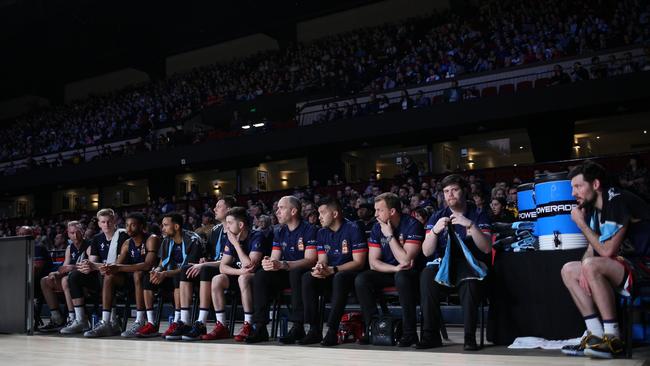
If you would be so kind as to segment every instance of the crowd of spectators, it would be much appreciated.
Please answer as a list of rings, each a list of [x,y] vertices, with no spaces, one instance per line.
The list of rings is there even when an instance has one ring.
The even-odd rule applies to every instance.
[[[319,227],[318,203],[324,196],[335,196],[341,201],[346,219],[357,221],[367,233],[375,222],[374,211],[374,197],[384,192],[392,192],[398,195],[402,202],[402,212],[411,215],[424,224],[433,212],[446,206],[440,178],[425,176],[417,167],[417,163],[408,158],[402,165],[402,172],[390,180],[378,180],[374,171],[365,182],[346,183],[337,175],[322,185],[314,180],[309,186],[297,188],[291,192],[283,191],[263,199],[255,193],[240,197],[238,204],[245,207],[255,230],[271,231],[279,225],[276,216],[277,204],[282,195],[292,194],[301,200],[303,219]],[[178,212],[184,217],[184,229],[196,232],[206,239],[215,223],[213,209],[218,199],[214,196],[202,195],[197,192],[190,192],[184,197],[159,198],[150,202],[145,207],[129,208],[115,208],[118,226],[123,227],[125,217],[134,210],[142,212],[147,219],[149,231],[158,233],[163,213]],[[476,210],[485,211],[493,222],[517,222],[517,186],[523,183],[519,177],[489,183],[479,175],[468,172],[464,175],[468,182],[467,200],[473,203]],[[21,225],[33,226],[36,241],[51,250],[65,249],[67,242],[65,232],[68,219],[78,220],[84,225],[86,238],[90,238],[99,231],[93,211],[46,218],[0,219],[0,237],[15,235]],[[650,175],[639,157],[632,157],[622,174],[617,174],[611,182],[633,192],[649,202],[648,187],[650,183]]]
[[[355,97],[348,101],[331,102],[322,104],[322,111],[311,112],[318,114],[313,123],[322,123],[340,119],[347,119],[359,117],[366,115],[381,114],[392,111],[427,108],[436,103],[455,103],[479,98],[481,94],[480,85],[469,85],[460,87],[458,81],[453,78],[450,87],[439,93],[425,93],[421,90],[416,91],[412,96],[405,88],[401,90],[398,98],[390,98],[379,91],[371,91],[367,102],[361,104]],[[565,69],[560,65],[554,65],[548,77],[544,76],[538,77],[545,80],[547,87],[615,76],[640,71],[650,71],[650,47],[645,47],[643,57],[634,57],[627,51],[621,59],[612,54],[607,60],[602,61],[599,56],[594,56],[587,67],[580,62],[574,62],[572,69]]]
[[[367,185],[358,191],[351,185],[338,185],[335,193],[343,204],[346,219],[361,221],[368,232],[374,223],[374,197],[387,190],[398,194],[403,202],[402,212],[412,215],[422,222],[426,221],[433,211],[445,204],[438,179],[418,181],[408,177],[404,182],[391,184],[384,188],[383,182],[370,179]],[[144,213],[147,218],[150,231],[157,232],[162,214],[174,211],[182,214],[184,218],[184,229],[197,232],[206,238],[215,222],[212,210],[218,198],[212,197],[189,201],[162,198],[151,202],[146,207],[134,209]],[[0,220],[0,237],[14,235],[21,225],[33,226],[37,244],[42,244],[51,250],[65,249],[67,242],[65,234],[65,218],[61,216],[57,218],[45,219],[32,219],[24,220],[14,227],[10,226],[10,220]],[[279,197],[271,202],[265,202],[252,197],[241,204],[247,207],[253,227],[258,230],[270,230],[278,223],[275,214]],[[295,190],[293,194],[301,200],[303,218],[313,224],[319,226],[317,203],[325,195],[317,188],[311,186]],[[96,219],[91,213],[83,213],[78,218],[86,229],[85,237],[90,238],[99,231]],[[481,189],[481,197],[493,194],[471,174],[473,193]],[[123,227],[125,218],[133,209],[116,209],[118,226]],[[516,199],[516,194],[509,196],[509,205],[515,204],[510,199]],[[510,221],[514,220],[513,214],[509,211]],[[498,196],[502,191],[495,191]]]
[[[380,113],[391,107],[391,102],[379,94],[388,90],[426,84],[467,74],[494,70],[592,52],[619,46],[650,42],[650,7],[647,0],[601,1],[521,0],[501,1],[493,0],[481,3],[480,8],[470,9],[462,16],[446,11],[399,23],[358,30],[306,43],[296,43],[278,51],[268,51],[225,64],[214,64],[194,69],[190,72],[135,86],[113,93],[39,111],[5,124],[4,133],[0,133],[0,161],[13,160],[24,157],[79,149],[129,137],[141,137],[147,147],[157,146],[157,137],[152,141],[150,131],[180,121],[208,106],[219,103],[251,100],[264,95],[296,92],[347,95],[363,92],[372,93],[371,102],[363,106],[353,103],[335,107],[330,118],[365,113]],[[643,64],[632,65],[626,60],[597,60],[587,72],[574,68],[573,80],[604,76],[647,67]],[[403,109],[426,106],[431,102],[421,96],[404,95],[396,105]],[[445,96],[449,101],[477,97],[476,90],[451,90]],[[554,83],[568,82],[564,71],[559,70],[560,74]]]

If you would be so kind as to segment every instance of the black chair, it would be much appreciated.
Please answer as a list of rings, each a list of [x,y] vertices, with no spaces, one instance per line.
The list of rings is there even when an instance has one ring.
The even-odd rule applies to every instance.
[[[631,295],[629,296],[621,296],[621,313],[622,317],[621,322],[624,326],[623,340],[625,343],[625,355],[628,359],[632,357],[633,349],[633,328],[634,318],[633,318],[635,311],[639,311],[642,317],[641,324],[648,324],[648,320],[645,317],[646,313],[650,311],[650,302],[644,302],[642,298],[650,296],[650,280],[642,280],[634,283]],[[638,307],[634,307],[634,302],[639,298],[640,304]]]
[[[190,323],[193,324],[198,318],[200,302],[199,290],[198,286],[194,285],[193,288],[192,297],[191,301],[192,305],[190,316]]]
[[[240,298],[241,296],[240,292],[236,289],[227,289],[225,292],[225,297],[230,299],[231,307],[230,305],[229,323],[228,325],[231,337],[234,336],[234,329],[236,322],[236,316]]]
[[[130,294],[134,292],[127,288],[122,289],[117,289],[113,298],[114,306],[118,308],[122,308],[121,328],[123,332],[126,329],[131,312],[130,313],[132,303],[134,302]]]
[[[486,321],[485,311],[486,306],[489,306],[488,298],[484,297],[481,302],[479,306],[479,319],[480,341],[480,347],[483,348],[485,343]],[[441,313],[441,333],[444,340],[449,340],[446,329],[444,320]],[[447,304],[451,303],[450,299],[451,295],[447,297]],[[451,294],[456,298],[458,298],[458,293]]]
[[[161,321],[161,315],[165,300],[170,300],[171,303],[174,304],[173,291],[164,291],[161,289],[159,289],[154,292],[154,300],[156,304],[155,321],[154,325],[156,329],[159,329]]]
[[[234,327],[236,324],[236,317],[237,311],[239,304],[239,300],[241,295],[237,289],[225,289],[225,295],[226,299],[230,299],[230,311],[228,321],[228,325],[231,336],[234,336]],[[191,322],[195,322],[198,318],[199,310],[200,307],[199,288],[198,286],[194,286],[192,297]],[[214,311],[212,305],[210,305],[210,310]]]
[[[381,293],[379,295],[379,301],[383,316],[388,314],[387,297],[395,298],[399,298],[399,294],[396,287],[392,286],[393,287],[387,287],[382,289]],[[441,335],[444,340],[449,340],[447,331],[445,323],[440,309],[440,320],[441,318],[440,331]]]
[[[279,292],[274,301],[271,308],[271,314],[272,312],[271,320],[272,324],[271,329],[271,337],[277,339],[280,323],[279,314],[280,308],[284,305],[290,309],[290,301],[286,302],[283,300],[287,297],[291,298],[292,293],[292,289],[288,288]]]

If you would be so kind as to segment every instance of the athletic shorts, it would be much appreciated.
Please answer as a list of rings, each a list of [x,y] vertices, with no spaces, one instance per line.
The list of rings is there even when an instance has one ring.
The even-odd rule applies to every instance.
[[[635,282],[641,281],[650,280],[650,257],[639,257],[627,258],[619,256],[614,259],[622,264],[625,270],[624,278],[616,289],[616,292],[623,296],[630,296],[633,290]]]
[[[191,266],[187,265],[182,267],[180,277],[180,281],[198,283],[199,281],[206,282],[211,282],[212,278],[219,274],[220,274],[219,267],[209,266],[205,266],[201,268],[199,275],[193,278],[187,278],[186,271]]]

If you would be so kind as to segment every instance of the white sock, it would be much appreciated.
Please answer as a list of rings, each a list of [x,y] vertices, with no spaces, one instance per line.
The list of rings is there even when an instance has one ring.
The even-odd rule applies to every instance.
[[[136,321],[141,323],[145,318],[145,311],[139,310],[137,312]]]
[[[250,323],[248,324],[252,324],[252,314],[250,313],[244,313],[244,321]]]
[[[619,331],[619,325],[617,321],[603,321],[604,330],[604,334],[612,335],[618,337],[620,336]]]
[[[222,324],[225,324],[225,313],[222,309],[221,311],[216,311],[215,313],[216,317],[216,321]]]
[[[206,323],[209,311],[208,309],[200,309],[199,314],[198,321],[204,323],[204,324]]]
[[[106,323],[110,322],[111,311],[105,310],[103,310],[102,313],[102,321]]]
[[[154,310],[152,309],[148,309],[150,310],[146,310],[147,321],[152,324],[155,324],[155,319]]]
[[[190,322],[190,310],[186,308],[181,308],[181,321],[185,324],[189,324]]]
[[[180,321],[181,317],[181,311],[179,310],[175,310],[174,315],[174,322],[176,322]]]
[[[604,330],[603,331],[603,326],[600,321],[597,315],[592,315],[584,318],[587,329],[589,331],[595,336],[600,337],[602,337]]]
[[[82,306],[75,306],[74,309],[75,318],[79,321],[83,321],[81,320],[85,319],[85,306],[81,305]]]

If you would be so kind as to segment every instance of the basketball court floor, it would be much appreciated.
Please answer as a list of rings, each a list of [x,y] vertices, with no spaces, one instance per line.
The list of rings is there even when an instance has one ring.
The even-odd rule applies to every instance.
[[[431,350],[400,349],[392,347],[361,346],[357,344],[347,344],[332,348],[324,348],[319,345],[309,346],[282,345],[273,341],[257,345],[247,345],[228,340],[209,342],[169,342],[159,338],[126,340],[118,337],[95,339],[86,339],[80,336],[40,335],[0,335],[0,365],[12,366],[99,365],[180,365],[209,366],[226,365],[230,366],[253,365],[292,365],[315,366],[342,365],[370,366],[421,365],[481,365],[524,365],[528,366],[579,365],[650,365],[650,347],[636,348],[633,359],[599,360],[563,356],[558,350],[510,350],[505,347],[488,345],[479,352],[462,352],[462,328],[449,328],[450,341],[442,348]]]

